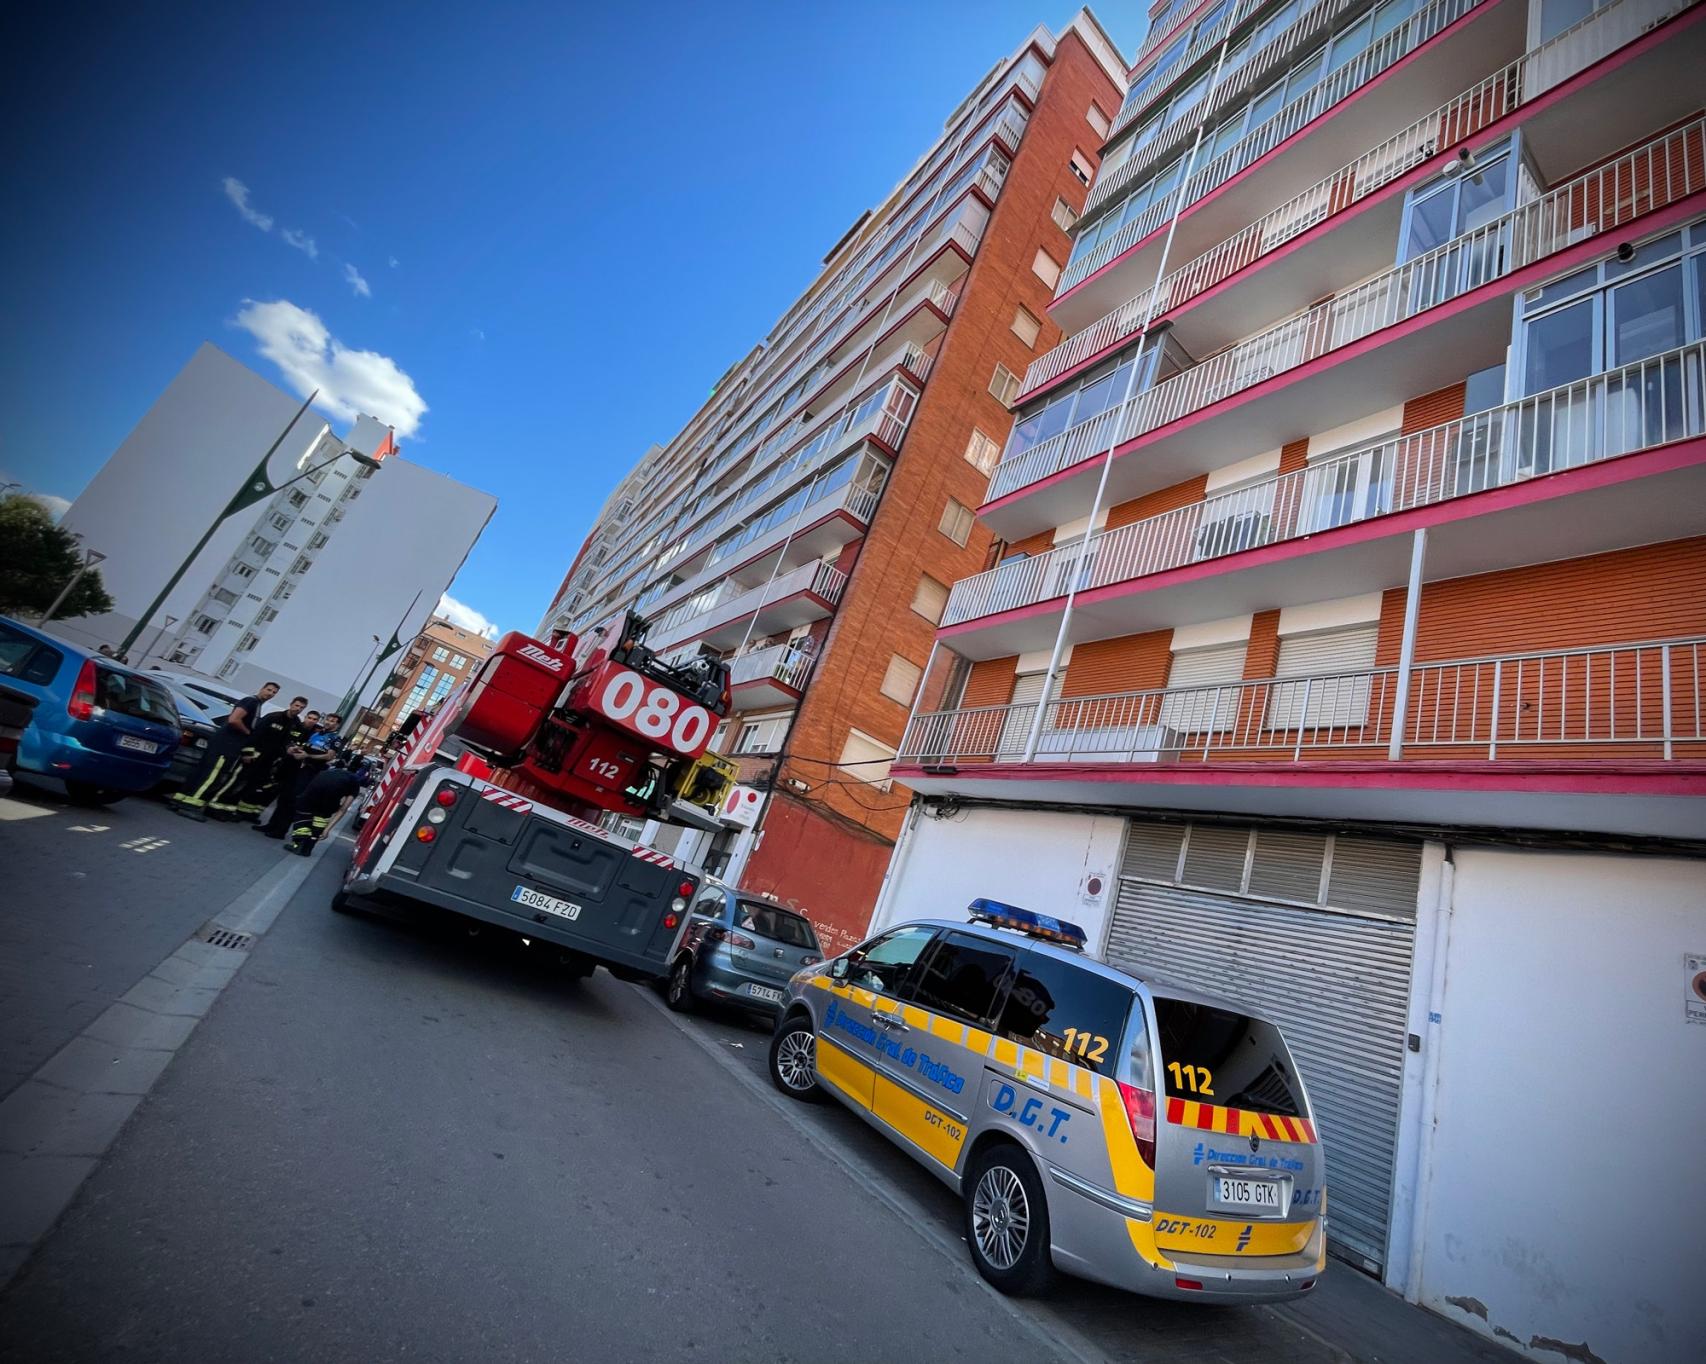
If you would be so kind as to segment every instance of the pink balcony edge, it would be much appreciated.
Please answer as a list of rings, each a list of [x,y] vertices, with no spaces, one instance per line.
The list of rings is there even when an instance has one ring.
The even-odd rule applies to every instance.
[[[1150,325],[1180,318],[1200,303],[1242,283],[1301,248],[1348,224],[1361,214],[1439,173],[1439,167],[1460,144],[1497,138],[1562,99],[1569,98],[1687,26],[1706,19],[1706,7],[1695,7],[1677,14],[1657,28],[1585,68],[1561,84],[1464,137],[1439,145],[1434,154],[1408,171],[1243,266],[1215,284],[1153,318]],[[1132,334],[1112,343],[1023,395],[1026,403],[1046,395],[1132,342]],[[1186,210],[1182,217],[1189,217],[1201,204],[1207,204],[1238,179],[1237,175]],[[1062,300],[1141,245],[1137,244],[1072,288]],[[1280,150],[1283,143],[1238,174],[1243,175]]]
[[[1360,521],[1351,524],[1080,591],[1076,601],[1093,605],[1222,574],[1246,572],[1288,560],[1409,532],[1413,530],[1543,502],[1706,463],[1706,437],[1693,437],[1514,483]],[[937,637],[946,638],[1061,611],[1064,593],[1040,601],[941,628]]]
[[[1608,242],[1661,231],[1700,214],[1706,207],[1706,191],[1700,191],[1661,209],[1616,226],[1397,323],[1371,333],[1139,435],[1115,448],[1114,459],[1121,460],[1150,444],[1281,389],[1493,299],[1515,294],[1605,254]],[[1093,473],[1101,456],[1080,461],[979,507],[979,518],[994,509],[1009,506],[1045,488]]]

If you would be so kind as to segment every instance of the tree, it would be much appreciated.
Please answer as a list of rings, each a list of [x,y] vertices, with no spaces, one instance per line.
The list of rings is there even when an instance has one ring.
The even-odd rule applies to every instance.
[[[0,613],[41,615],[82,566],[83,554],[72,533],[57,525],[46,509],[27,496],[13,495],[0,500]],[[88,570],[55,613],[55,620],[111,611],[114,606],[97,569]]]

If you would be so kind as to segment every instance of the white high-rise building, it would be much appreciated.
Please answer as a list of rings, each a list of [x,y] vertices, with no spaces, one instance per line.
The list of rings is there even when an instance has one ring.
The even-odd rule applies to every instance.
[[[270,679],[322,709],[338,705],[394,635],[406,641],[421,629],[497,507],[494,497],[403,459],[387,426],[361,415],[342,438],[311,409],[295,416],[302,404],[212,345],[204,343],[72,505],[63,523],[106,557],[100,568],[115,610],[105,615],[55,623],[56,631],[85,642],[117,644],[131,631],[206,527],[225,509],[247,474],[277,440],[266,473],[276,492],[227,519],[150,617],[128,654],[133,662],[199,674],[247,691]],[[357,462],[347,451],[381,460],[378,469]]]

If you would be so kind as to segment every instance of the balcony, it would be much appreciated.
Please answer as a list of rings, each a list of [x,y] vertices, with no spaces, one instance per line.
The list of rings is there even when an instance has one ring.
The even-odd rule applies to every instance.
[[[1405,695],[1396,667],[914,714],[902,742],[893,775],[918,792],[1262,813],[1308,812],[1320,818],[1418,819],[1447,825],[1483,821],[1502,827],[1596,828],[1633,834],[1699,837],[1706,799],[1706,635],[1584,648],[1416,663]],[[1032,759],[1025,759],[1039,703],[1046,704]]]
[[[792,644],[779,644],[748,651],[732,660],[730,665],[733,712],[766,709],[792,704],[799,701],[816,655]]]
[[[1180,168],[1191,158],[1190,175],[1143,205],[1122,210],[1133,215],[1067,264],[1050,312],[1066,331],[1078,331],[1153,281],[1172,217],[1180,215],[1168,258],[1189,260],[1368,149],[1370,129],[1401,129],[1463,90],[1467,82],[1489,75],[1522,54],[1526,46],[1527,7],[1493,0],[1430,0],[1406,21],[1226,147],[1204,146],[1193,159],[1188,144],[1171,164]],[[1123,165],[1107,179],[1109,198],[1140,187],[1168,162],[1146,162]],[[1095,227],[1095,214],[1087,214],[1078,236]],[[1191,118],[1209,117],[1200,107]]]
[[[1289,436],[1324,429],[1441,386],[1502,358],[1509,335],[1508,298],[1512,292],[1610,247],[1596,240],[1646,217],[1652,230],[1688,215],[1690,198],[1706,188],[1706,119],[1698,118],[1468,233],[1300,313],[997,465],[981,517],[1002,537],[1013,540],[1088,512],[1097,457],[1166,427],[1173,429],[1143,443],[1140,462],[1117,453],[1109,477],[1110,503],[1222,466],[1236,450],[1270,448]],[[1355,345],[1390,329],[1381,345]],[[1253,405],[1245,395],[1259,388],[1265,401]],[[1424,325],[1398,329],[1413,318]]]
[[[1210,292],[1236,273],[1273,266],[1283,255],[1284,274],[1255,290],[1245,285],[1219,300],[1224,322],[1266,314],[1276,300],[1293,299],[1292,307],[1331,292],[1338,280],[1375,267],[1399,235],[1403,188],[1439,169],[1433,159],[1526,111],[1538,100],[1686,6],[1691,0],[1618,0],[1438,108],[1183,265],[1033,362],[1026,374],[1020,402],[1135,335],[1149,318],[1161,319]],[[1690,113],[1688,84],[1655,67],[1686,59],[1674,48],[1648,62],[1628,63],[1592,86],[1593,117],[1584,125],[1578,105],[1553,103],[1522,125],[1530,154],[1548,160],[1552,154],[1574,166],[1589,163],[1639,135],[1640,129],[1626,130],[1626,115],[1637,108],[1646,128],[1666,122],[1670,109],[1655,106],[1654,90],[1675,92],[1675,117]],[[1320,224],[1370,200],[1381,194],[1384,211],[1356,213],[1354,227],[1317,237],[1306,249],[1273,254]],[[1196,354],[1223,343],[1220,318],[1201,319],[1195,309],[1180,326],[1180,341]],[[1622,108],[1624,117],[1604,118],[1602,110]]]
[[[1418,524],[1431,525],[1426,577],[1436,580],[1698,533],[1706,483],[1706,343],[1698,343],[1412,434],[1394,437],[1216,496],[968,577],[955,584],[943,617],[944,638],[966,657],[989,658],[1052,647],[1062,599],[1076,577],[1078,593],[1069,642],[1108,637],[1399,585],[1405,581],[1410,531]],[[1588,478],[1561,475],[1668,446],[1664,459],[1632,459]],[[1446,514],[1409,515],[1433,507]],[[1571,498],[1567,514],[1553,504]]]
[[[846,575],[831,566],[815,560],[753,588],[743,590],[733,578],[659,620],[651,638],[652,647],[660,652],[693,639],[718,649],[732,648],[750,636],[767,636],[830,616],[845,586]]]

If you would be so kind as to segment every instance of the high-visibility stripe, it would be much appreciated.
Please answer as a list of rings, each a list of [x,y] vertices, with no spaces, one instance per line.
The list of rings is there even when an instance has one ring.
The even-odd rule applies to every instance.
[[[1169,1097],[1166,1116],[1169,1123],[1178,1125],[1185,1123],[1185,1101],[1176,1097]]]
[[[1258,1118],[1264,1134],[1271,1139],[1279,1139],[1280,1132],[1271,1115],[1259,1113]]]

